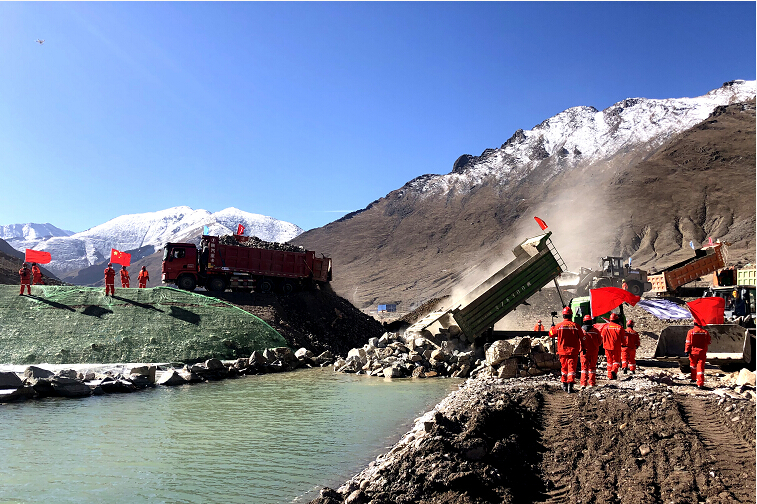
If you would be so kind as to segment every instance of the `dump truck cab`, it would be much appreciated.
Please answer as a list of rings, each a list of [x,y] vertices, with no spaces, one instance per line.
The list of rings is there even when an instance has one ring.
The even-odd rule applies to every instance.
[[[186,290],[193,290],[197,284],[198,266],[198,256],[197,249],[193,243],[167,243],[164,249],[163,261],[161,270],[162,274],[162,281],[168,283],[175,283],[180,288]]]

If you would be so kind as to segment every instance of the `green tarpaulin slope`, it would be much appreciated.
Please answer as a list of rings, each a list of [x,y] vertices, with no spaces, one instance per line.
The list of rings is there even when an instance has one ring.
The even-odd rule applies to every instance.
[[[8,364],[67,363],[196,362],[210,358],[231,359],[248,356],[255,350],[288,345],[283,337],[262,320],[232,305],[214,298],[166,287],[117,289],[114,297],[105,297],[103,288],[68,286],[32,286],[32,296],[19,296],[19,286],[0,285],[0,363]]]

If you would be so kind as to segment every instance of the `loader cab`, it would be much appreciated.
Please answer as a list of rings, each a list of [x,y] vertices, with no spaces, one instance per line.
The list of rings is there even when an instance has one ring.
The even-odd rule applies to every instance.
[[[620,278],[625,275],[625,269],[622,263],[622,257],[607,257],[602,257],[600,260],[600,270],[603,271],[606,276],[611,277],[615,277]]]
[[[712,287],[705,292],[703,297],[719,297],[725,299],[725,305],[724,316],[726,320],[732,319],[740,315],[734,313],[739,299],[743,301],[744,305],[745,315],[751,315],[754,320],[757,311],[756,306],[757,288],[753,285],[740,286]],[[738,298],[733,294],[738,293]]]

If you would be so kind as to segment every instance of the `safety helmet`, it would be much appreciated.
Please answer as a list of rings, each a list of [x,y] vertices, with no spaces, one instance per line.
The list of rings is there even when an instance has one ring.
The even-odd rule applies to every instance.
[[[610,317],[610,321],[612,322],[616,322],[620,320],[620,319],[619,315],[615,313],[611,313]]]
[[[583,317],[583,322],[591,322],[593,320],[591,316],[591,315],[588,314]]]
[[[572,309],[569,307],[571,306],[565,306],[562,312],[563,316],[572,316],[573,314]]]
[[[28,266],[26,262],[24,262],[22,266],[25,268]]]
[[[112,267],[112,263],[108,263],[108,267]]]
[[[540,324],[543,322],[540,320],[539,320],[536,322]]]
[[[631,319],[630,318],[627,322],[627,327],[633,327],[634,325],[634,321]]]
[[[147,267],[143,265],[141,268],[143,270],[147,269],[145,268]]]

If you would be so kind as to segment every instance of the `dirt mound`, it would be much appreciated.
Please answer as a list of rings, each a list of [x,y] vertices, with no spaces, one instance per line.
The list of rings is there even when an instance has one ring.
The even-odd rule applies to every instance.
[[[350,349],[363,346],[371,337],[380,337],[385,331],[385,327],[373,318],[363,313],[346,300],[334,293],[330,286],[324,285],[314,289],[296,292],[286,295],[254,293],[239,293],[227,292],[213,295],[229,302],[262,319],[281,334],[293,349],[304,347],[318,354],[327,350],[337,355],[346,355]]]
[[[416,423],[415,428],[387,454],[337,490],[325,489],[313,503],[330,504],[345,502],[399,503],[582,502],[622,502],[636,503],[663,502],[755,502],[755,419],[753,402],[709,395],[691,395],[638,376],[634,383],[609,384],[570,395],[561,391],[553,379],[533,378],[503,381],[482,377],[469,381]]]

